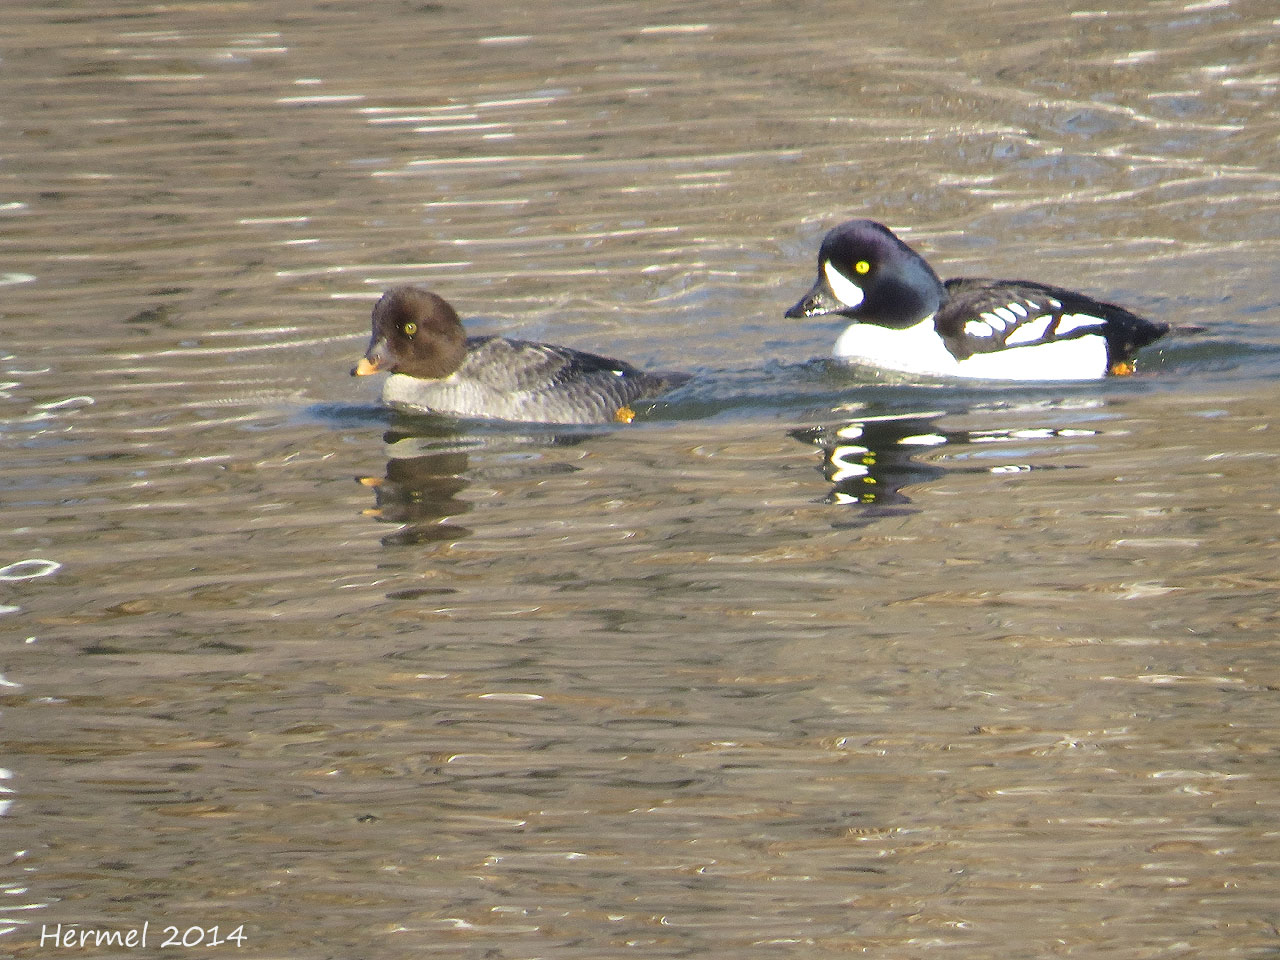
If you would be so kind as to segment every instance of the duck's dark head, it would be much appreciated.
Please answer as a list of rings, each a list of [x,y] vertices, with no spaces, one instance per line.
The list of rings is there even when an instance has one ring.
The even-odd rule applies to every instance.
[[[422,287],[403,286],[387,290],[372,310],[372,335],[365,355],[351,372],[354,377],[383,372],[396,373],[426,379],[438,379],[448,376],[460,366],[466,354],[466,335],[456,312],[447,301]]]
[[[891,328],[905,328],[913,325],[936,311],[946,297],[942,282],[924,259],[886,227],[875,221],[861,219],[844,222],[827,233],[820,248],[817,281],[807,294],[784,314],[788,319],[834,314]]]

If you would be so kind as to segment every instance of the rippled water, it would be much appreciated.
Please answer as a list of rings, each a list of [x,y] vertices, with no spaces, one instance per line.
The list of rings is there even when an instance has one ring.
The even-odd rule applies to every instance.
[[[3,760],[3,948],[17,957],[162,955],[166,925],[209,955],[331,957],[874,956],[1280,956],[1276,632],[1280,181],[1274,3],[1134,0],[1079,10],[1052,3],[582,3],[218,2],[166,5],[45,1],[6,8],[0,63],[0,437]],[[943,273],[1026,276],[1085,289],[1177,326],[1128,381],[1049,387],[882,383],[823,362],[840,325],[780,317],[811,281],[822,232],[850,215],[884,219]],[[481,330],[555,341],[699,375],[627,428],[548,431],[393,417],[376,408],[376,385],[347,378],[383,287],[429,282]],[[150,923],[148,946],[53,947],[58,928],[127,933]]]

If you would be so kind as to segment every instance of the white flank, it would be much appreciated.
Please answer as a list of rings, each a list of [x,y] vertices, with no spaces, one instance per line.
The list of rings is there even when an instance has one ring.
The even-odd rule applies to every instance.
[[[828,260],[823,266],[823,271],[828,284],[833,294],[847,307],[854,308],[861,304],[864,298],[864,294],[862,288],[844,275]]]
[[[896,330],[865,323],[852,323],[838,338],[833,353],[837,358],[888,370],[916,375],[1014,381],[1048,381],[1100,379],[1105,376],[1107,361],[1105,340],[1099,335],[974,355],[958,362],[947,350],[935,331],[932,315],[909,328]]]

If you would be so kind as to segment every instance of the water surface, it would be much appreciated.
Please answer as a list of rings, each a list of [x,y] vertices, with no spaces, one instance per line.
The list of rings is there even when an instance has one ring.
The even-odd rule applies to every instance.
[[[255,957],[953,956],[1270,957],[1278,954],[1275,414],[1280,363],[1275,9],[1264,1],[1126,2],[1073,11],[1051,3],[899,3],[891,11],[833,2],[661,4],[283,3],[176,5],[37,3],[6,11],[0,74],[2,544],[4,942],[15,957],[47,956],[56,924],[120,932],[152,924],[147,951],[86,947],[81,956],[159,955],[163,927],[245,937],[204,951]],[[780,317],[809,285],[823,232],[851,215],[885,220],[943,273],[1028,276],[1112,298],[1177,327],[1125,382],[1043,387],[892,383],[823,362],[840,325]],[[347,378],[382,288],[424,281],[456,304],[472,329],[565,343],[699,376],[625,428],[552,430],[390,416],[376,407],[376,385]]]

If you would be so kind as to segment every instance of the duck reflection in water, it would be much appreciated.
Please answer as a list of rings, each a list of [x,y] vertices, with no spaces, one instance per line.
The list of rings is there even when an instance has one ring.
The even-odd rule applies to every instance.
[[[571,464],[543,462],[539,450],[552,446],[574,445],[586,439],[590,433],[528,432],[458,433],[452,422],[442,418],[411,418],[406,431],[396,430],[383,434],[389,456],[382,476],[357,477],[358,482],[374,491],[375,505],[362,512],[380,522],[402,525],[400,529],[382,539],[384,546],[452,541],[473,535],[473,529],[449,521],[473,510],[473,504],[461,495],[475,480],[492,481],[574,472],[579,469]]]
[[[802,442],[817,446],[823,458],[819,469],[831,487],[824,499],[826,503],[859,505],[872,508],[868,516],[893,516],[914,512],[911,498],[903,490],[934,481],[951,472],[1006,474],[1031,471],[1033,464],[1004,462],[983,466],[943,466],[941,454],[925,455],[947,446],[971,446],[1017,442],[1034,444],[1039,441],[1097,435],[1096,429],[1039,427],[977,430],[944,430],[938,426],[944,412],[926,412],[861,418],[838,424],[807,427],[789,431],[789,435]],[[971,451],[953,454],[953,459],[975,459],[988,456]],[[1034,469],[1043,469],[1050,465],[1038,464]]]
[[[421,543],[460,539],[471,535],[471,529],[447,521],[470,511],[473,505],[457,496],[469,485],[466,473],[470,461],[466,452],[440,452],[388,459],[383,477],[369,476],[357,478],[361,484],[373,489],[376,505],[363,513],[384,523],[401,524],[401,529],[382,538],[385,545]]]

